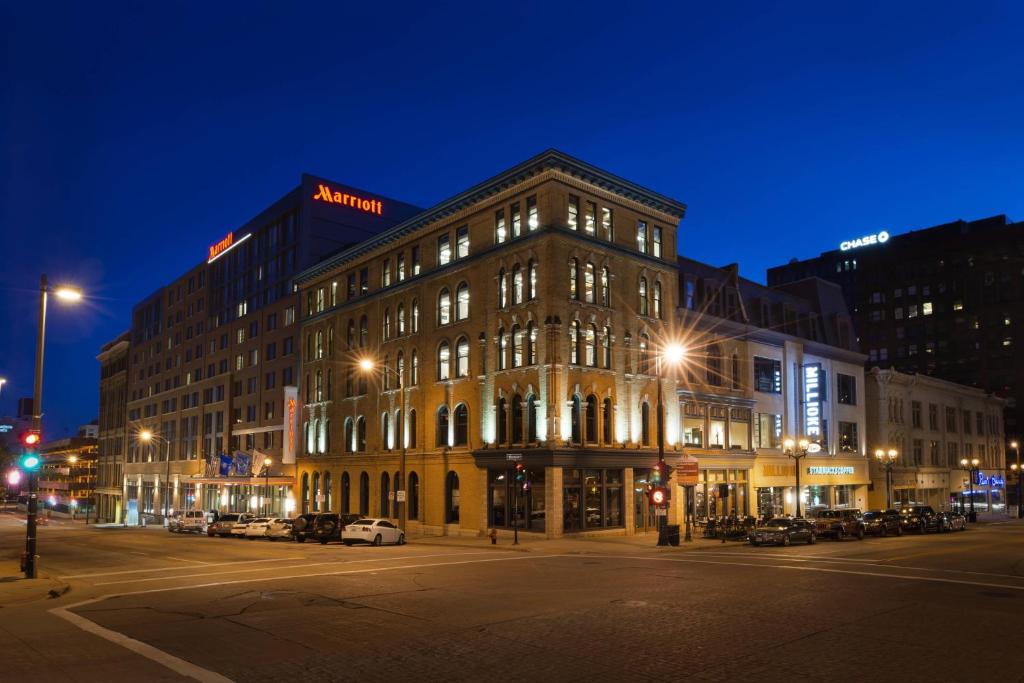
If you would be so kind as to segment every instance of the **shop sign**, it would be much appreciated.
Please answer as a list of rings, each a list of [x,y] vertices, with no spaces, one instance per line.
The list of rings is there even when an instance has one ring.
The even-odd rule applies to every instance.
[[[677,484],[681,486],[696,486],[699,482],[699,461],[695,458],[687,458],[680,461],[677,468]]]
[[[521,462],[523,457],[521,453],[506,453],[506,460],[509,462]]]
[[[1002,476],[994,475],[990,477],[986,476],[981,472],[977,472],[975,485],[982,486],[1003,487],[1005,484],[1005,480]]]
[[[284,391],[285,420],[283,430],[282,464],[294,464],[296,460],[296,441],[298,426],[298,388],[294,386],[285,386]]]
[[[804,418],[804,432],[810,441],[820,441],[822,434],[822,408],[824,372],[820,363],[811,363],[803,366],[804,380],[803,384]]]
[[[852,466],[807,466],[807,474],[814,475],[853,475],[856,469]]]
[[[795,476],[795,467],[790,465],[762,464],[762,472],[765,477],[786,477]]]
[[[317,193],[313,195],[313,199],[332,204],[340,204],[367,213],[378,215],[382,215],[382,204],[379,200],[362,198],[348,193],[344,193],[340,191],[332,191],[326,184],[318,184],[318,188]]]
[[[865,246],[885,243],[889,240],[890,236],[888,232],[883,230],[877,233],[868,235],[851,240],[841,241],[840,248],[841,251],[847,251]]]

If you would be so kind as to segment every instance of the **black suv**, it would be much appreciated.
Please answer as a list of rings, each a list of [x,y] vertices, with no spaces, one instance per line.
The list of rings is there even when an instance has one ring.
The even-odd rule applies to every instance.
[[[313,536],[313,528],[314,521],[318,515],[317,513],[304,513],[295,518],[292,523],[292,535],[295,541],[302,543]]]
[[[896,510],[891,509],[887,510],[873,510],[866,512],[863,516],[866,533],[884,537],[890,534],[901,535],[903,531],[902,526],[900,513]]]
[[[916,531],[925,534],[931,531],[940,531],[941,517],[935,512],[931,506],[921,505],[905,506],[900,510],[901,520],[901,525],[905,531]]]
[[[344,527],[362,518],[360,515],[349,513],[340,514],[336,513],[322,513],[317,515],[312,525],[313,530],[311,536],[322,544],[326,544],[331,541],[342,542],[341,534]]]

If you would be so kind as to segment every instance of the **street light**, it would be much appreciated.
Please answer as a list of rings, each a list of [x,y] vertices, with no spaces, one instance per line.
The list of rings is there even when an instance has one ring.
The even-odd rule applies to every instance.
[[[898,451],[894,448],[885,449],[877,448],[874,453],[877,460],[884,468],[886,477],[886,486],[887,508],[892,508],[892,488],[891,473],[898,456]]]
[[[980,460],[976,458],[969,460],[964,458],[960,460],[961,468],[969,473],[969,483],[970,509],[968,518],[971,523],[976,523],[977,519],[974,502],[974,492],[973,487],[975,476],[979,469]]]
[[[1015,471],[1016,475],[1016,489],[1018,513],[1017,514],[1018,519],[1024,516],[1024,501],[1022,501],[1022,493],[1021,468],[1019,444],[1015,439],[1009,443],[1010,448],[1014,450],[1015,454],[1015,463],[1011,464],[1011,469]]]
[[[676,367],[683,359],[685,355],[685,348],[678,343],[672,342],[663,347],[657,361],[657,428],[658,450],[658,467],[660,472],[665,472],[664,447],[664,437],[666,414],[663,399],[662,381],[663,377],[663,365],[667,364]],[[689,497],[687,494],[685,503],[686,509],[684,514],[685,528],[685,541],[692,541],[689,516]],[[667,525],[667,514],[659,517],[659,534],[658,545],[668,545],[667,535],[661,533]],[[661,506],[667,506],[666,502]],[[688,495],[689,486],[686,490]]]
[[[783,443],[785,454],[794,460],[795,464],[796,506],[796,518],[802,517],[801,510],[802,491],[800,484],[800,460],[807,456],[811,444],[808,439],[802,438],[797,441],[791,438],[786,438]]]
[[[69,303],[80,301],[82,297],[81,290],[68,286],[62,286],[51,290],[46,274],[40,276],[39,303],[39,314],[37,332],[32,415],[32,430],[38,434],[41,430],[43,378],[46,314],[48,295],[53,292],[59,299]],[[29,476],[29,485],[26,524],[26,543],[25,578],[36,578],[37,523],[38,501],[36,476]]]
[[[378,369],[385,373],[390,372],[396,376],[400,393],[401,412],[396,431],[400,446],[400,484],[403,488],[401,491],[396,484],[395,488],[395,500],[399,507],[399,525],[404,532],[408,532],[407,525],[407,500],[399,500],[408,496],[404,487],[407,485],[407,452],[405,438],[404,422],[407,418],[406,393],[406,386],[402,374],[397,370],[386,365],[377,363],[369,357],[364,357],[357,362],[361,371],[368,373]]]
[[[160,493],[164,504],[163,521],[166,526],[169,515],[169,500],[171,496],[170,475],[170,441],[166,439],[162,439],[166,445],[165,454],[166,465],[165,468],[164,491]],[[150,445],[154,439],[160,438],[155,433],[148,429],[142,429],[138,435],[138,439]]]
[[[269,481],[270,465],[272,464],[272,460],[269,456],[264,458],[263,462],[264,466],[265,483],[264,498],[266,505],[266,514],[268,517],[271,513],[271,508],[269,499],[270,495]]]

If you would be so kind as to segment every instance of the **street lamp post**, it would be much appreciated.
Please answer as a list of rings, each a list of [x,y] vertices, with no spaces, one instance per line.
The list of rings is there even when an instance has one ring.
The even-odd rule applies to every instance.
[[[396,376],[400,395],[400,406],[401,415],[396,430],[396,435],[399,440],[400,450],[400,482],[402,495],[407,498],[407,449],[405,439],[404,423],[407,418],[407,406],[406,387],[403,376],[404,368],[402,373],[385,365],[381,365],[369,358],[364,358],[359,361],[359,368],[365,372],[370,372],[376,369],[381,369],[384,373],[391,372]],[[399,509],[399,525],[404,533],[408,533],[407,524],[408,500],[399,500],[400,494],[397,484],[395,490],[395,496]]]
[[[657,360],[656,386],[657,390],[657,419],[658,463],[661,472],[665,472],[664,446],[665,434],[666,408],[663,401],[662,381],[663,377],[663,368],[666,363],[675,367],[683,358],[685,354],[684,348],[677,344],[671,343],[664,347]],[[688,494],[686,495],[684,516],[686,529],[685,536],[687,540],[692,540],[689,524],[689,507]],[[659,517],[658,527],[660,532],[667,524],[667,514]],[[688,493],[688,486],[684,490]],[[667,508],[667,502],[663,505]],[[667,480],[664,484],[668,484]]]
[[[269,482],[270,466],[273,460],[269,457],[265,457],[263,462],[264,466],[265,487],[264,488],[264,498],[266,510],[266,516],[270,516],[272,512],[270,500],[270,491]]]
[[[973,487],[976,474],[980,469],[979,467],[980,461],[976,458],[969,460],[965,458],[960,460],[961,468],[969,473],[969,484],[970,508],[968,518],[971,523],[976,523],[977,519],[974,502],[974,492]]]
[[[1019,447],[1019,443],[1015,440],[1009,443],[1010,448],[1014,450],[1015,454],[1015,462],[1011,465],[1011,469],[1015,471],[1016,475],[1017,518],[1024,517],[1024,501],[1022,501],[1022,483],[1021,478],[1022,474]]]
[[[169,515],[169,503],[171,495],[170,476],[170,441],[166,439],[164,441],[166,447],[164,452],[165,458],[165,469],[164,490],[161,494],[163,501],[163,517],[165,525]],[[150,429],[145,429],[138,433],[138,438],[149,445],[157,437]]]
[[[796,506],[796,518],[802,517],[801,506],[802,493],[800,483],[800,460],[807,456],[810,443],[808,439],[804,438],[795,441],[791,438],[786,438],[783,443],[785,454],[794,460],[795,464]]]
[[[898,451],[893,448],[887,450],[879,448],[875,450],[874,454],[878,462],[884,467],[886,478],[886,492],[887,508],[892,508],[892,482],[891,473],[898,455]]]
[[[46,274],[40,276],[39,307],[34,375],[32,431],[38,434],[41,430],[43,377],[46,315],[48,296],[52,291],[60,300],[68,302],[77,302],[83,297],[79,290],[69,287],[50,288]],[[38,500],[37,477],[31,473],[28,478],[29,485],[26,524],[26,543],[25,578],[36,578],[37,524]]]

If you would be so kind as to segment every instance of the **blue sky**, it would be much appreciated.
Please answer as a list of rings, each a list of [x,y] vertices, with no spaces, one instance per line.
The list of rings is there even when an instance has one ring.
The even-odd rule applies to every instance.
[[[689,204],[679,239],[681,253],[716,264],[740,262],[742,274],[763,282],[766,267],[833,248],[843,239],[886,228],[893,232],[1000,213],[1024,219],[1023,5],[1007,3],[652,3],[565,5],[550,3],[411,4],[389,3],[66,3],[7,3],[0,7],[0,314],[0,375],[9,379],[0,398],[0,414],[13,413],[15,396],[30,396],[38,273],[80,283],[92,297],[85,307],[50,309],[44,407],[48,436],[58,436],[97,415],[98,348],[128,326],[131,304],[197,262],[209,244],[294,186],[305,171],[427,206],[548,147],[555,147]]]

